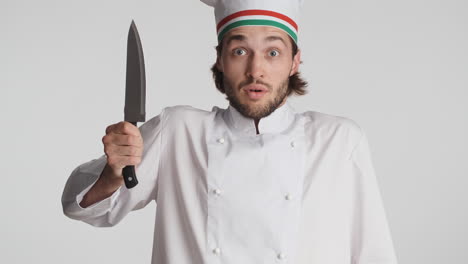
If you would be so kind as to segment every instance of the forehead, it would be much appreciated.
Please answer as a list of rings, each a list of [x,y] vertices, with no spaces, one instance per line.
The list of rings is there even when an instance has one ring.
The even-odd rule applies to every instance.
[[[247,42],[252,41],[261,41],[266,42],[277,41],[282,42],[285,46],[289,47],[291,45],[290,38],[288,34],[282,30],[275,27],[269,26],[241,26],[233,29],[226,33],[226,34],[223,38],[223,45],[226,45],[231,42],[236,41],[243,41]]]

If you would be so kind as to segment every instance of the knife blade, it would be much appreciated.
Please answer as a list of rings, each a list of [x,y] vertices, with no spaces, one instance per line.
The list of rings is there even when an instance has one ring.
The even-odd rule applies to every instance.
[[[137,122],[145,122],[145,108],[146,88],[145,71],[143,51],[138,31],[133,19],[128,33],[127,48],[126,82],[124,114],[124,121],[130,122],[137,127]],[[135,187],[138,183],[134,165],[130,165],[123,168],[123,175],[125,184],[128,189]]]

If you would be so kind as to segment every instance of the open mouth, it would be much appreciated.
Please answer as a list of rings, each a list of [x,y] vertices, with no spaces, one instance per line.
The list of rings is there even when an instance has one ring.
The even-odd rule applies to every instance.
[[[249,98],[253,100],[257,100],[263,97],[268,91],[268,89],[267,89],[261,85],[250,85],[244,88]]]

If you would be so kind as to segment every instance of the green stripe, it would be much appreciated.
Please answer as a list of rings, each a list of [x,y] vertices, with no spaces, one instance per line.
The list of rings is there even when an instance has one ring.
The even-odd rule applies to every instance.
[[[248,20],[243,20],[237,21],[227,26],[219,33],[218,38],[218,42],[220,42],[225,34],[230,30],[237,27],[244,26],[251,26],[255,25],[262,26],[273,26],[281,29],[285,31],[291,36],[293,40],[297,43],[297,37],[296,33],[286,26],[285,25],[275,21],[267,20],[263,20],[252,19]]]

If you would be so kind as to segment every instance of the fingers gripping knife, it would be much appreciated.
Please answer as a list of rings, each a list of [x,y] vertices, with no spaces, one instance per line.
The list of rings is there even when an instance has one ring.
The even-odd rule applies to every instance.
[[[125,107],[124,108],[124,120],[131,123],[136,126],[138,122],[145,122],[145,101],[146,93],[145,70],[143,52],[138,32],[133,19],[128,33],[127,52],[126,79]],[[123,174],[125,184],[128,189],[135,187],[138,183],[134,165],[124,167]]]

